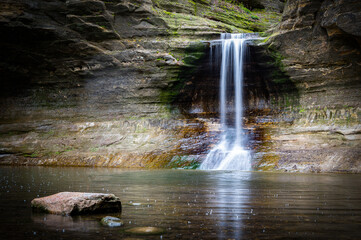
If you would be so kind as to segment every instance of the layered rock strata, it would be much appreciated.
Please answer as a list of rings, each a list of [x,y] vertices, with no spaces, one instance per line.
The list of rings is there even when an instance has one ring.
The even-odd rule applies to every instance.
[[[48,1],[25,0],[15,1],[1,1],[0,22],[1,37],[0,66],[1,81],[0,148],[0,164],[133,167],[196,167],[218,138],[218,69],[210,68],[208,40],[219,38],[219,32],[238,32],[265,31],[274,28],[282,11],[282,21],[266,41],[250,48],[253,57],[246,61],[245,91],[246,115],[245,123],[253,151],[255,169],[277,171],[331,172],[336,171],[359,172],[361,168],[360,157],[360,91],[361,62],[360,1],[304,0],[289,0],[283,10],[283,1],[241,1],[244,5],[232,4],[227,1],[150,0],[142,1],[113,0],[109,1],[90,0]]]
[[[183,93],[184,86],[195,86],[196,80],[194,74],[198,67],[198,62],[203,60],[207,44],[200,41],[217,38],[220,32],[238,32],[263,31],[279,20],[279,13],[261,10],[252,12],[242,6],[223,1],[153,0],[138,1],[116,0],[105,1],[93,0],[44,1],[34,0],[8,1],[0,2],[0,70],[1,80],[0,123],[0,164],[133,167],[177,167],[194,164],[208,149],[208,145],[213,141],[209,138],[207,120],[184,116],[173,104]],[[189,101],[183,104],[192,105]]]
[[[299,93],[299,102],[293,105],[293,114],[288,113],[292,121],[287,123],[281,122],[268,130],[270,149],[267,160],[260,164],[265,168],[293,171],[317,171],[325,172],[332,171],[361,172],[361,121],[361,31],[361,1],[343,1],[321,0],[313,1],[289,0],[286,5],[281,22],[277,30],[268,41],[270,51],[277,56],[285,73],[295,85]],[[282,109],[288,109],[285,103]]]

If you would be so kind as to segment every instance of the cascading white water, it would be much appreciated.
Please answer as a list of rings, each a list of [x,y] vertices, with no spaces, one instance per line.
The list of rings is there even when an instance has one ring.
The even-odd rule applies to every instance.
[[[243,34],[222,34],[221,39],[211,44],[211,63],[215,57],[216,64],[221,52],[220,87],[220,121],[222,130],[222,134],[220,143],[210,151],[205,160],[201,165],[200,169],[209,170],[207,169],[222,170],[251,170],[251,156],[250,151],[245,148],[246,138],[242,127],[243,111],[242,90],[243,92],[243,63],[246,51],[246,41],[253,38],[255,35]],[[228,124],[231,120],[234,122],[233,126]],[[229,119],[228,115],[231,115],[234,119]]]

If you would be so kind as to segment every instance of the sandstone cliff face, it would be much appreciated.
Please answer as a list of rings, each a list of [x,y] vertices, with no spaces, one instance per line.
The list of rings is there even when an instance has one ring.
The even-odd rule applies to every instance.
[[[177,108],[169,108],[182,93],[184,86],[192,86],[195,79],[193,73],[199,68],[195,61],[202,61],[207,45],[199,40],[216,39],[221,32],[263,31],[280,19],[278,13],[266,11],[251,12],[241,6],[222,1],[213,5],[212,1],[164,0],[141,0],[137,1],[117,0],[102,1],[96,0],[53,0],[47,1],[33,0],[9,1],[0,2],[0,64],[1,86],[0,143],[1,163],[39,164],[44,165],[152,167],[176,167],[183,162],[190,163],[206,152],[209,141],[206,121],[193,118],[185,118]],[[182,104],[192,105],[189,101]]]
[[[69,166],[159,167],[197,166],[213,144],[217,142],[218,76],[215,69],[210,69],[208,40],[219,38],[220,32],[238,32],[265,31],[274,28],[283,13],[282,21],[267,41],[259,46],[251,46],[252,57],[246,61],[247,73],[245,77],[246,128],[251,140],[250,146],[254,151],[255,169],[278,171],[348,171],[359,172],[361,168],[359,147],[361,143],[360,70],[361,62],[360,1],[288,0],[283,10],[283,1],[241,1],[251,9],[263,8],[252,12],[242,6],[225,1],[151,0],[138,1],[116,0],[72,0],[66,1],[10,0],[0,2],[0,70],[1,80],[0,123],[0,164],[64,165]]]
[[[268,42],[270,44],[269,49],[277,53],[286,73],[299,91],[299,103],[294,105],[293,114],[289,113],[293,120],[289,125],[277,125],[276,129],[270,130],[271,142],[275,143],[272,147],[273,157],[268,162],[274,164],[277,168],[298,171],[352,171],[359,172],[361,168],[361,154],[360,150],[361,138],[361,127],[360,123],[361,111],[361,31],[361,1],[343,1],[321,0],[314,1],[300,0],[290,0],[286,4],[281,23]]]

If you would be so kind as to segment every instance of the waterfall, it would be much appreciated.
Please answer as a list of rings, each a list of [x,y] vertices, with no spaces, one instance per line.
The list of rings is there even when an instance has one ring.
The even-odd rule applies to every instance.
[[[244,147],[247,141],[242,125],[243,113],[243,64],[247,46],[246,41],[251,39],[256,35],[246,34],[227,34],[221,34],[221,40],[211,41],[211,63],[214,57],[216,66],[219,58],[221,57],[220,80],[220,121],[222,133],[220,142],[208,154],[204,162],[201,164],[200,169],[231,170],[251,170],[251,152]]]

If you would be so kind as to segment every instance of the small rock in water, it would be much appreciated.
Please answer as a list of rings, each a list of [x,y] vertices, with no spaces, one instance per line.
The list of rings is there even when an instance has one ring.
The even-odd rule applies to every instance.
[[[41,198],[36,198],[32,200],[31,204],[34,209],[38,209],[45,212],[55,214],[69,215],[97,213],[114,212],[121,212],[122,207],[119,198],[112,194],[95,193],[73,192],[61,192],[56,194],[49,196]]]
[[[142,235],[157,235],[162,234],[164,233],[164,229],[156,227],[134,227],[136,228],[132,228],[125,230],[125,233],[131,234]]]
[[[102,218],[101,223],[106,226],[113,227],[118,227],[123,226],[123,222],[118,218],[110,216],[105,216],[107,217]]]

